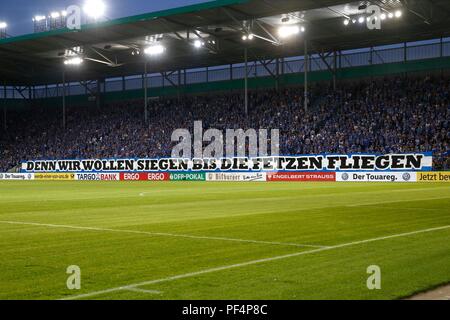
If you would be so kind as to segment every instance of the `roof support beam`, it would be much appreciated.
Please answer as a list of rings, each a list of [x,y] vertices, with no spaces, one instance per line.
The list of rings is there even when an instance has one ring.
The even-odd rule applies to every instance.
[[[249,50],[251,54],[264,68],[269,74],[271,76],[276,79],[277,77],[277,75],[271,70],[270,70],[268,66],[273,63],[277,59],[266,60],[266,61],[258,57],[254,52]]]
[[[172,86],[177,87],[179,86],[173,82],[169,77],[170,76],[174,74],[175,72],[173,71],[171,72],[163,72],[161,73],[162,77],[168,81]]]
[[[26,100],[30,100],[30,99],[25,97],[23,93],[26,89],[27,90],[28,87],[24,87],[22,88],[20,87],[14,86],[13,89],[20,94],[21,97]]]
[[[279,45],[280,43],[279,39],[275,37],[272,33],[268,31],[266,27],[258,20],[255,20],[256,24],[273,40],[272,42]]]
[[[89,84],[93,83],[95,81],[79,81],[79,84],[84,87],[86,91],[90,93],[92,95],[97,95],[98,91],[97,93],[98,90],[95,91],[90,88],[89,89]]]
[[[400,0],[404,7],[406,8],[412,13],[423,20],[423,22],[429,25],[431,25],[432,17],[432,8],[429,13],[422,13],[418,12],[418,10],[411,5],[410,1],[404,0]],[[427,0],[426,2],[429,4],[429,3]],[[422,3],[423,0],[421,0]],[[428,14],[428,18],[427,16]]]
[[[188,25],[181,23],[170,20],[172,19],[166,18],[162,18],[161,20],[166,27],[168,31],[168,33],[172,33],[175,34],[178,39],[187,43],[190,44],[190,34],[192,33],[196,35],[199,39],[205,42],[205,47],[211,52],[217,54],[218,52],[217,45],[218,41],[217,40],[217,36],[209,32],[205,31],[200,27],[195,30],[191,29]],[[168,28],[166,23],[163,21],[166,21],[170,23],[178,25],[183,28],[186,29],[187,37],[187,38],[182,37],[177,31],[172,31]],[[216,43],[216,45],[212,45],[199,34],[198,31],[200,31],[204,33],[210,35],[208,36],[213,37],[213,39]]]

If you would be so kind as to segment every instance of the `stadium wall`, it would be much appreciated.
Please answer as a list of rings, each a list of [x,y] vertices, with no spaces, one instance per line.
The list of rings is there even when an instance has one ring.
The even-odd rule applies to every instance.
[[[337,70],[336,77],[337,80],[348,80],[383,76],[400,74],[444,70],[450,69],[450,57],[438,58],[392,63],[355,67],[342,68]],[[244,83],[243,79],[235,80],[207,82],[179,86],[159,87],[148,88],[148,97],[173,96],[191,94],[199,94],[223,91],[242,90]],[[302,85],[304,82],[304,73],[289,73],[291,74],[280,75],[278,81],[272,76],[249,78],[248,83],[250,89],[256,89],[273,88],[277,86],[289,86]],[[143,99],[143,89],[121,91],[106,92],[101,95],[104,103],[112,102],[124,100]],[[2,101],[6,108],[17,110],[26,109],[29,105],[29,100],[19,99],[7,99]],[[329,71],[314,71],[309,73],[309,80],[311,83],[331,81],[333,77]],[[85,105],[88,103],[89,95],[73,95],[65,97],[68,105]],[[34,101],[40,104],[44,104],[49,107],[61,107],[61,97],[35,99]]]
[[[153,172],[139,173],[133,172],[111,173],[72,173],[68,172],[62,173],[46,172],[48,173],[0,173],[0,181],[112,181],[153,181],[160,182],[173,181],[177,182],[182,181],[209,182],[243,182],[247,183],[254,182],[268,182],[272,183],[281,182],[307,182],[368,183],[435,183],[450,182],[450,172],[282,172],[247,173],[215,172],[195,172],[177,173],[163,172],[157,173]]]

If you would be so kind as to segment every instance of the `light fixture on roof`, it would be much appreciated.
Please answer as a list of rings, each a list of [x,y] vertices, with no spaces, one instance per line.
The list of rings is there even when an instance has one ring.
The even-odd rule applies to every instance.
[[[194,41],[194,47],[196,48],[200,48],[204,46],[206,44],[201,40],[198,39]]]
[[[47,18],[44,16],[36,15],[33,19],[34,22],[39,22],[44,20]]]
[[[345,19],[343,23],[344,23],[345,26],[349,25],[350,21],[349,19]]]
[[[358,22],[361,24],[365,22],[365,18],[361,16],[360,18],[359,16]]]
[[[381,21],[382,20],[386,20],[387,16],[386,13],[382,13],[380,16]]]
[[[65,10],[64,9],[61,13],[62,16],[65,17],[67,16],[67,11]]]
[[[8,26],[6,22],[2,21],[0,21],[0,39],[3,39],[7,37],[7,35],[6,30]]]
[[[249,40],[250,41],[254,39],[254,34],[252,33],[248,33],[250,34],[245,34],[242,36],[242,40],[245,41]]]
[[[90,17],[96,19],[103,17],[105,15],[106,7],[106,6],[102,0],[87,0],[84,5],[83,9],[85,13],[86,14]]]
[[[76,66],[80,65],[84,62],[83,58],[79,57],[73,57],[75,58],[70,58],[65,60],[64,63],[66,65],[71,65]]]
[[[165,47],[161,45],[157,44],[158,45],[154,45],[148,46],[148,47],[144,49],[144,53],[151,56],[154,56],[163,54],[165,51]]]
[[[391,12],[389,13],[388,14],[388,18],[392,19],[394,16],[395,15]]]
[[[398,18],[400,18],[402,15],[402,11],[401,10],[397,10],[395,13],[395,17]]]
[[[76,57],[80,57],[84,52],[84,48],[80,47],[82,46],[76,46],[78,47],[73,47],[69,49],[66,49],[64,55],[67,57],[73,58]]]
[[[278,30],[278,35],[282,38],[287,38],[296,35],[300,33],[301,29],[298,25],[284,25],[286,26],[281,26]]]
[[[152,44],[158,42],[162,40],[164,36],[163,34],[158,34],[154,35],[149,35],[145,36],[145,42],[148,44]]]
[[[50,15],[51,18],[56,19],[60,17],[62,15],[58,12],[52,12]]]

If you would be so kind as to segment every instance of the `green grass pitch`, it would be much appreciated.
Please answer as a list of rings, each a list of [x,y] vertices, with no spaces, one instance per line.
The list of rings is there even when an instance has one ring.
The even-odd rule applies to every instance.
[[[58,299],[67,298],[90,299],[397,299],[450,282],[450,188],[449,184],[273,183],[215,183],[87,182],[1,182],[0,190],[0,299]],[[370,264],[381,267],[381,290],[367,290],[367,268]],[[81,270],[81,290],[69,290],[66,286],[68,265],[78,265]]]

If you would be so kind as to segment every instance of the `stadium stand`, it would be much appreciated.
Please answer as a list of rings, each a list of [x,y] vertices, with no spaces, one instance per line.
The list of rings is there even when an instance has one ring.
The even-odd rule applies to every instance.
[[[171,132],[178,128],[192,128],[194,121],[202,119],[204,128],[255,128],[280,129],[280,149],[282,154],[357,153],[384,153],[434,151],[434,169],[450,169],[448,153],[450,137],[449,127],[450,111],[450,79],[446,76],[397,77],[342,83],[337,90],[323,84],[316,84],[311,91],[312,109],[306,113],[302,107],[303,92],[301,87],[255,91],[251,92],[249,116],[243,114],[243,95],[239,92],[188,96],[181,98],[164,98],[152,101],[149,107],[150,121],[148,128],[144,123],[142,116],[143,100],[133,100],[108,104],[102,108],[75,106],[68,109],[67,130],[63,130],[59,120],[59,112],[49,112],[45,106],[35,106],[32,113],[14,112],[9,115],[6,134],[1,137],[1,155],[0,171],[11,170],[22,161],[32,159],[52,159],[158,157],[170,156],[173,145],[170,140]]]

